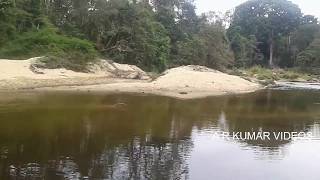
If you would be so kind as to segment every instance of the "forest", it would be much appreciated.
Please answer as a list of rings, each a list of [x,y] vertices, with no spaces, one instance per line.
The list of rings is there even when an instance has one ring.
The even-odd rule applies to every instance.
[[[147,71],[161,72],[171,67],[193,64],[206,66],[220,70],[236,68],[246,68],[257,66],[272,68],[295,68],[307,71],[319,72],[320,64],[320,26],[316,16],[304,14],[298,6],[287,0],[250,0],[238,6],[232,11],[224,13],[210,12],[197,15],[194,0],[37,0],[0,0],[0,58],[17,59],[44,56],[48,67],[64,67],[75,70],[80,70],[85,64],[95,61],[100,58],[108,58],[117,62],[136,65]]]

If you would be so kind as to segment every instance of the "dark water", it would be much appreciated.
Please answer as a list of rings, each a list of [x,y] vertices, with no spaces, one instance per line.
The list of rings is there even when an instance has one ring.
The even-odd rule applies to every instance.
[[[270,90],[246,95],[217,97],[195,100],[177,100],[165,97],[147,96],[120,95],[66,94],[36,94],[32,93],[14,94],[0,94],[0,179],[96,179],[191,179],[195,180],[230,179],[250,180],[251,179],[269,180],[280,179],[297,179],[320,180],[320,91],[284,91]],[[227,139],[217,136],[216,132],[258,132],[264,131],[273,132],[311,132],[314,137],[286,140],[245,140]]]

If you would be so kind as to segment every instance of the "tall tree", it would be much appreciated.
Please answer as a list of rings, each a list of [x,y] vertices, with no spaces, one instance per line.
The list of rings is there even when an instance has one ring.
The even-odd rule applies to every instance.
[[[267,55],[266,57],[270,57],[268,62],[269,66],[274,66],[274,48],[275,42],[279,37],[287,35],[295,30],[299,26],[302,15],[300,8],[298,6],[287,0],[251,0],[242,4],[236,8],[233,18],[232,22],[231,27],[239,26],[241,30],[241,34],[247,37],[254,35],[261,44],[259,47],[263,53]]]
[[[264,56],[257,47],[259,45],[255,36],[253,35],[252,35],[248,37],[243,36],[240,32],[240,28],[238,27],[239,26],[228,29],[227,35],[230,41],[230,45],[232,49],[234,54],[235,62],[236,67],[248,67],[252,66],[256,64],[262,64],[262,63]]]
[[[310,45],[303,51],[299,53],[297,57],[297,61],[295,62],[297,66],[304,68],[310,71],[310,70],[314,73],[319,74],[320,64],[320,33],[318,33],[316,37]]]
[[[196,27],[198,30],[192,33],[190,33],[183,39],[177,42],[177,49],[173,59],[175,65],[185,65],[194,64],[207,66],[212,68],[216,68],[222,70],[226,67],[233,65],[233,58],[228,39],[226,35],[225,28],[220,21],[212,21],[207,17],[204,14],[199,20]]]
[[[177,13],[176,10],[179,5],[179,0],[151,0],[151,3],[155,11],[157,20],[166,28],[170,35],[173,39],[174,42],[175,40],[174,34],[175,35],[177,31],[176,23],[175,21],[177,17]]]
[[[195,7],[194,2],[193,0],[183,0],[185,1],[181,1],[179,7],[177,19],[178,19],[178,22],[177,22],[180,29],[180,32],[190,34],[195,33],[199,31],[199,19],[195,11]]]
[[[314,17],[316,16],[310,15],[305,15],[302,17],[301,24],[318,24],[318,18]]]
[[[4,0],[0,1],[0,35],[1,33],[0,40],[0,46],[11,36],[13,31],[15,30],[15,26],[14,23],[15,21],[12,10],[13,6],[13,1],[9,0]]]

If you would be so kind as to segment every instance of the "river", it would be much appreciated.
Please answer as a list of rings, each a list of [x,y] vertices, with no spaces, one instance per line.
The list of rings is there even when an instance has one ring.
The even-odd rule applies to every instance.
[[[320,148],[320,92],[316,90],[279,90],[273,89],[242,95],[233,95],[191,100],[181,100],[165,97],[146,95],[120,94],[114,95],[87,93],[37,93],[33,92],[13,93],[0,93],[0,179],[50,179],[54,180],[65,179],[173,179],[210,180],[215,179],[228,180],[232,179],[243,180],[305,179],[312,180],[319,180]],[[264,132],[277,133],[286,132],[290,133],[297,132],[308,134],[310,136],[295,137],[288,139],[235,139],[231,133],[244,133],[246,132]]]

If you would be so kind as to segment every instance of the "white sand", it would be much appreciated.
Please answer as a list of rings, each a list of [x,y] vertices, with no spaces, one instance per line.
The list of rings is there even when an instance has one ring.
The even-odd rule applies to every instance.
[[[119,79],[113,78],[111,73],[100,69],[93,73],[81,73],[63,69],[41,69],[42,74],[37,74],[30,70],[30,66],[35,59],[28,60],[0,60],[0,89],[4,90],[19,89],[34,89],[40,91],[83,91],[111,93],[123,92],[128,93],[141,93],[154,94],[174,97],[179,98],[195,98],[227,94],[243,93],[252,92],[262,88],[260,85],[250,82],[239,77],[230,75],[204,67],[198,66],[184,66],[168,70],[164,74],[154,81]],[[127,65],[122,66],[124,69]]]
[[[243,79],[237,76],[230,75],[214,70],[205,67],[197,66],[184,66],[176,68],[166,71],[164,76],[162,76],[152,83],[155,88],[177,89],[178,87],[182,92],[183,90],[188,91],[192,90],[205,91],[228,92],[249,91],[260,87],[256,84]]]
[[[31,58],[33,59],[23,60],[14,60],[0,59],[0,80],[9,79],[17,79],[21,78],[26,79],[26,78],[33,79],[52,79],[69,78],[90,77],[102,77],[107,76],[110,74],[101,72],[89,73],[81,73],[68,70],[62,68],[60,69],[43,69],[41,70],[42,74],[37,74],[32,71],[31,72],[30,65],[38,58]]]

